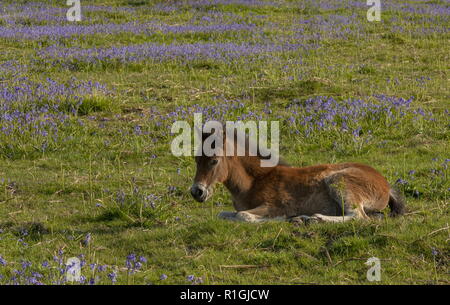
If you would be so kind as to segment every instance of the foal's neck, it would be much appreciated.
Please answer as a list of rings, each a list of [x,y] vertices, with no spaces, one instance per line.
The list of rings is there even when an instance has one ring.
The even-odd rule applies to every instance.
[[[224,183],[233,196],[238,196],[244,194],[250,190],[254,183],[255,183],[260,179],[273,170],[273,168],[267,167],[261,167],[261,160],[257,157],[249,157],[245,156],[243,157],[233,157],[229,159],[228,178]]]

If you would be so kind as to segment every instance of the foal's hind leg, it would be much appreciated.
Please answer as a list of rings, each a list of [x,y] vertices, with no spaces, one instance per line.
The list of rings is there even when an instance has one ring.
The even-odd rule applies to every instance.
[[[369,219],[369,218],[365,213],[363,209],[361,209],[357,208],[352,210],[350,209],[346,209],[344,215],[340,216],[332,216],[320,214],[318,213],[313,215],[312,218],[315,220],[326,222],[344,222],[349,221],[353,219]]]
[[[345,173],[338,173],[328,177],[324,181],[329,198],[329,207],[322,213],[327,213],[327,215],[317,213],[311,216],[306,216],[304,215],[293,218],[292,221],[306,223],[322,221],[325,222],[345,222],[356,218],[361,219],[367,219],[369,218],[364,211],[363,204],[364,197],[359,194],[357,189],[352,188],[351,184],[346,183],[346,177]]]
[[[315,214],[311,217],[314,219],[318,221],[329,222],[344,222],[349,221],[353,219],[358,218],[357,213],[351,213],[341,216],[331,216],[319,214]]]
[[[345,173],[337,173],[325,179],[328,195],[329,195],[331,200],[330,203],[335,205],[336,215],[327,215],[317,214],[313,215],[323,221],[338,222],[344,222],[355,218],[364,219],[369,219],[364,210],[364,196],[351,183],[347,183]]]
[[[313,216],[302,215],[290,218],[289,220],[290,222],[308,224],[318,222],[345,222],[353,219],[357,217],[355,213],[349,213],[345,215],[341,216],[331,216],[315,213],[317,214],[311,215]]]

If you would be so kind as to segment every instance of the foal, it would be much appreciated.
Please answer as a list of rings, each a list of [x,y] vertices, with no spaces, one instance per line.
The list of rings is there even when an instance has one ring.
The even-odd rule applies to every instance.
[[[205,202],[212,194],[212,188],[215,183],[223,183],[232,195],[233,204],[237,212],[223,212],[219,214],[220,218],[253,222],[260,222],[271,219],[287,219],[298,222],[320,221],[335,222],[344,222],[354,218],[368,219],[368,214],[377,214],[389,205],[392,216],[404,214],[404,202],[402,196],[391,187],[386,180],[378,171],[367,165],[356,163],[324,164],[298,168],[288,166],[282,163],[272,167],[261,167],[261,156],[249,156],[246,148],[246,156],[202,156],[196,157],[197,170],[191,190],[192,195],[198,202]],[[224,142],[232,140],[224,138]]]

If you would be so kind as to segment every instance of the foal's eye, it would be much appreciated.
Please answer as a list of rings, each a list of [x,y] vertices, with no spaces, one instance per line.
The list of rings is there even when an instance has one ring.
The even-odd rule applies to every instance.
[[[211,160],[210,161],[210,165],[213,166],[217,165],[218,163],[218,159],[213,159]]]

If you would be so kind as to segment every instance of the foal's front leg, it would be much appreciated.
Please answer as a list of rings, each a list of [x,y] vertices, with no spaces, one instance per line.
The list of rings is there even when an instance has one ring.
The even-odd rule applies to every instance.
[[[241,221],[252,223],[257,223],[262,222],[267,220],[266,213],[264,212],[264,208],[261,208],[257,207],[259,208],[243,211],[241,211],[236,214],[236,220]]]
[[[258,207],[253,209],[237,212],[221,212],[218,216],[220,218],[232,220],[237,221],[242,221],[252,223],[257,223],[264,222],[270,220],[280,220],[285,219],[285,217],[269,218],[268,207],[264,205]]]
[[[241,221],[253,223],[261,222],[265,220],[265,217],[267,213],[267,209],[263,206],[261,206],[254,209],[246,210],[247,211],[231,212],[225,211],[218,214],[218,217],[224,219],[236,221]]]

